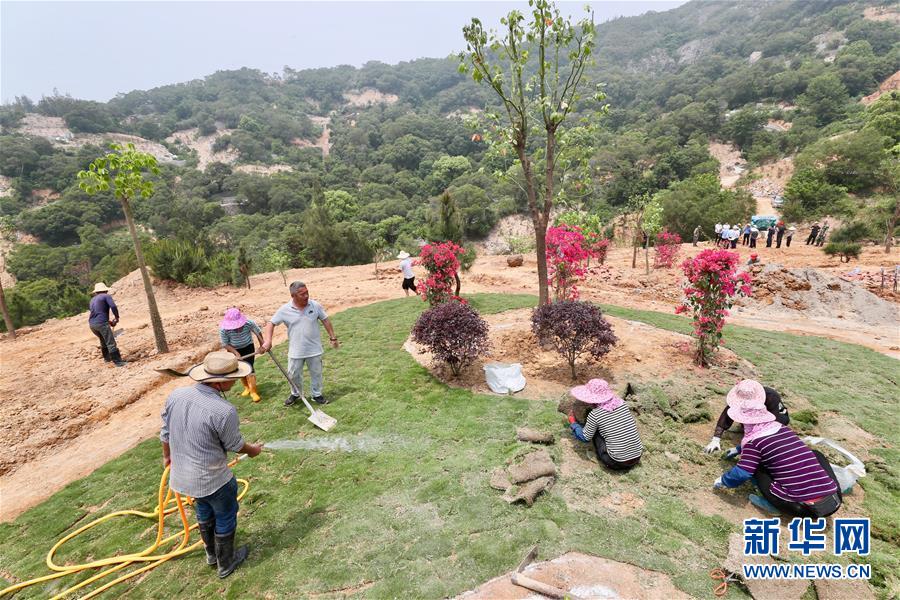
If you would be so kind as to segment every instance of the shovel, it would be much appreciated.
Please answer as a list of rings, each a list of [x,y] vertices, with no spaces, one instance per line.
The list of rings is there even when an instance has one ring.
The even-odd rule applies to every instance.
[[[302,390],[298,390],[288,374],[272,353],[270,349],[266,352],[287,380],[291,388],[291,393],[295,396],[299,397],[310,413],[309,421],[324,431],[328,431],[336,425],[337,420],[320,410],[313,408],[302,394]]]
[[[517,567],[511,577],[511,582],[515,585],[537,592],[551,598],[581,600],[578,596],[559,588],[530,578],[523,574],[525,568],[536,558],[538,546],[534,546]]]

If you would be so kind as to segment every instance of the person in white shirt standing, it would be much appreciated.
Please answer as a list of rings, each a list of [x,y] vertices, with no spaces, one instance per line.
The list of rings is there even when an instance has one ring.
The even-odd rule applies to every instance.
[[[262,354],[268,352],[272,346],[272,338],[275,325],[285,324],[288,330],[289,345],[288,356],[288,376],[302,394],[304,388],[302,374],[304,363],[308,368],[311,380],[311,391],[313,400],[320,404],[328,403],[323,394],[323,348],[318,323],[321,322],[329,335],[332,347],[336,349],[340,346],[332,325],[322,306],[314,300],[310,299],[306,284],[300,281],[296,281],[290,284],[291,301],[281,306],[263,330],[263,342],[257,353]],[[292,406],[300,398],[292,393],[285,401],[285,406]]]
[[[415,284],[415,275],[412,266],[412,262],[411,255],[405,251],[401,251],[396,257],[401,260],[400,266],[403,276],[402,288],[405,292],[408,298],[411,289],[414,294],[417,294],[417,288]]]

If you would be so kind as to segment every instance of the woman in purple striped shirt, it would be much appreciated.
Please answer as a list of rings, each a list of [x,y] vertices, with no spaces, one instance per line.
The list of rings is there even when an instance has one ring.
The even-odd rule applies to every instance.
[[[754,380],[742,380],[727,395],[728,416],[744,425],[744,436],[740,446],[735,450],[740,453],[739,463],[715,481],[714,488],[728,487],[734,488],[753,478],[763,497],[750,495],[751,503],[771,512],[781,512],[800,517],[824,517],[836,512],[842,503],[842,496],[832,467],[822,454],[807,447],[792,429],[776,421],[775,416],[766,409],[764,387]]]

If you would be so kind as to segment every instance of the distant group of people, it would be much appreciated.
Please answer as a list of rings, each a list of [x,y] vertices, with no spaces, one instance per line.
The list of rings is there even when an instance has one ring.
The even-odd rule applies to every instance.
[[[754,223],[732,225],[728,224],[716,223],[715,228],[715,243],[717,247],[736,249],[739,239],[742,245],[756,248],[761,231]],[[784,243],[786,247],[790,247],[794,235],[796,231],[796,226],[787,227],[783,220],[778,220],[773,227],[768,227],[766,231],[766,247],[772,247],[773,243],[777,249]],[[694,232],[694,245],[696,246],[702,229],[698,226]]]

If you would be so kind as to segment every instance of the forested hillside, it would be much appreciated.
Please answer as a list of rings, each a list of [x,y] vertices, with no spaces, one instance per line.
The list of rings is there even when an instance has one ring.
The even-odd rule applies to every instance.
[[[200,80],[123,94],[105,104],[56,95],[38,100],[22,98],[0,109],[0,205],[7,270],[17,283],[6,295],[16,326],[85,310],[88,289],[97,280],[113,281],[136,267],[119,202],[111,194],[87,195],[77,188],[75,174],[106,150],[106,141],[132,142],[161,160],[153,197],[133,202],[155,276],[197,285],[242,284],[241,264],[258,273],[288,267],[355,264],[417,248],[417,239],[428,239],[438,197],[447,190],[456,205],[467,240],[483,239],[500,217],[524,210],[514,156],[488,152],[478,129],[466,122],[497,101],[490,91],[459,72],[456,58],[297,71],[287,67],[277,76],[248,69],[218,72]],[[783,216],[797,223],[831,214],[854,226],[852,239],[883,239],[896,203],[900,149],[900,91],[900,46],[900,10],[877,2],[796,1],[702,2],[696,0],[671,11],[615,20],[602,25],[588,85],[602,84],[609,108],[589,144],[592,170],[589,189],[566,199],[571,208],[594,213],[605,223],[628,209],[631,198],[660,194],[666,226],[685,237],[696,223],[710,230],[718,217],[745,222],[756,208],[747,191],[721,188],[718,162],[710,153],[710,140],[733,143],[751,167],[793,156],[793,174],[784,191]],[[584,99],[578,108],[582,117],[595,120],[599,104]]]

